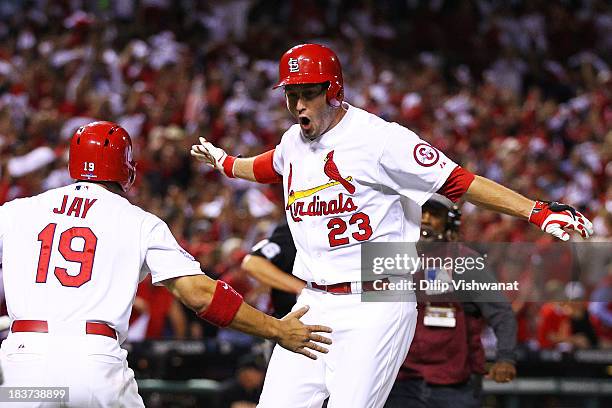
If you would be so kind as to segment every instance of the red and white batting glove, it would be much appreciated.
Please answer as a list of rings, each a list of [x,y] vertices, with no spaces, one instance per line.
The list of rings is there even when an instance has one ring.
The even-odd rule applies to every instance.
[[[533,223],[546,232],[564,241],[569,240],[570,236],[566,230],[574,230],[579,232],[584,239],[589,238],[593,233],[593,225],[586,217],[571,206],[557,202],[541,201],[536,201],[529,218],[529,222]]]
[[[199,140],[201,144],[192,145],[190,154],[197,159],[204,162],[208,165],[222,172],[228,177],[233,178],[234,176],[233,167],[236,157],[230,156],[222,149],[215,146],[204,138],[200,136]]]

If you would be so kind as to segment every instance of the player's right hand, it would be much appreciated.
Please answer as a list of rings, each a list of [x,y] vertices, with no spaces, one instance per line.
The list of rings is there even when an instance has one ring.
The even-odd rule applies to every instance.
[[[222,172],[224,172],[223,162],[227,159],[228,155],[224,150],[215,146],[211,143],[207,141],[204,137],[199,137],[200,144],[192,145],[190,154],[197,159],[204,162],[208,165]]]
[[[324,344],[328,345],[332,343],[332,340],[319,334],[320,332],[331,333],[332,329],[328,327],[319,325],[306,325],[299,320],[309,309],[308,305],[288,314],[280,320],[280,333],[277,340],[278,344],[287,350],[304,355],[316,361],[317,356],[307,349],[314,350],[323,353],[327,353],[328,349],[319,344]]]

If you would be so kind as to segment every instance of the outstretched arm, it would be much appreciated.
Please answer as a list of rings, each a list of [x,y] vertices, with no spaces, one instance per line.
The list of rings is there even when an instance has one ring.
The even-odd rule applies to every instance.
[[[205,275],[193,275],[169,279],[162,282],[169,291],[188,307],[195,311],[200,317],[212,323],[223,327],[227,326],[245,333],[277,341],[282,347],[316,360],[316,356],[307,349],[326,353],[328,350],[320,344],[331,344],[331,340],[317,333],[324,332],[331,332],[330,328],[318,325],[305,325],[299,319],[309,310],[306,306],[291,313],[279,320],[263,313],[242,301],[242,297],[238,294],[225,282],[213,280]]]
[[[564,241],[570,240],[568,230],[574,230],[579,232],[583,238],[589,238],[593,233],[593,225],[586,217],[569,205],[554,202],[540,201],[533,201],[495,182],[480,176],[476,176],[469,186],[464,196],[467,201],[481,207],[527,220],[537,226],[542,230]]]
[[[466,200],[480,207],[528,220],[535,203],[535,202],[525,197],[520,194],[484,177],[476,176],[475,177],[464,196]]]
[[[233,167],[233,173],[234,177],[245,179],[251,181],[257,182],[254,172],[254,164],[256,157],[250,157],[248,158],[236,158]]]
[[[273,164],[273,159],[274,149],[257,156],[248,158],[241,158],[228,155],[224,150],[215,146],[202,137],[200,137],[200,144],[193,145],[191,149],[191,155],[200,160],[231,178],[235,177],[261,183],[275,183],[283,181],[281,177],[274,169]]]

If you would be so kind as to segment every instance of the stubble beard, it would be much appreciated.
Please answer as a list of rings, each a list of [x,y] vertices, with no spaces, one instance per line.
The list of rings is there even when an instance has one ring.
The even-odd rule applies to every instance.
[[[314,141],[316,139],[321,135],[313,132],[311,134],[307,134],[303,129],[300,129],[300,130],[302,137],[310,141]]]
[[[320,125],[328,124],[323,130],[323,126],[318,127],[318,131],[312,125],[310,134],[308,134],[302,129],[300,129],[301,134],[304,138],[308,140],[313,141],[319,138],[328,131],[329,131],[335,114],[334,110],[326,106],[326,109],[321,115],[318,121]]]

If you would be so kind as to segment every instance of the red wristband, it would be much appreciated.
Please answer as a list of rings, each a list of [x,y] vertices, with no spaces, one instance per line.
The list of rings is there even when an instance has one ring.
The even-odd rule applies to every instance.
[[[573,207],[559,202],[543,201],[536,201],[528,219],[529,222],[534,224],[542,229],[543,226],[547,219],[551,214],[567,212],[567,215],[571,216],[574,220],[580,215]]]
[[[548,215],[546,210],[547,203],[542,201],[536,201],[529,216],[528,221],[532,223],[541,228],[542,225],[547,215]]]
[[[243,297],[238,293],[229,285],[225,282],[218,280],[216,286],[211,302],[206,309],[199,313],[197,316],[215,325],[222,327],[228,326],[233,320],[243,302]]]
[[[233,172],[233,166],[236,159],[236,157],[228,155],[225,159],[223,163],[224,174],[225,173],[227,177],[231,178],[235,178],[235,176]]]

